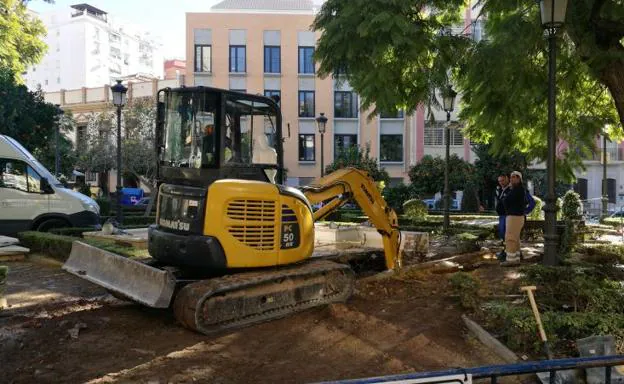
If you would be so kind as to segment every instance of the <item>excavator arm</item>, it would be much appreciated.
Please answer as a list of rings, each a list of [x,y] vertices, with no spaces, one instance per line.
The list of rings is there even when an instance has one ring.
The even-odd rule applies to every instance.
[[[372,178],[364,171],[353,168],[343,168],[316,180],[310,185],[300,188],[312,205],[325,202],[323,206],[314,213],[314,221],[320,220],[341,207],[350,200],[354,200],[369,218],[371,222],[382,236],[383,241],[386,266],[389,270],[401,268],[401,259],[399,249],[401,241],[397,215],[387,204],[381,195]]]

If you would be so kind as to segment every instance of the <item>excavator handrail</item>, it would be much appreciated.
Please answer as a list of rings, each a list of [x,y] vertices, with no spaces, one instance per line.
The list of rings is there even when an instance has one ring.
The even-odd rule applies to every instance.
[[[398,226],[398,218],[393,209],[388,206],[371,177],[365,171],[350,167],[337,170],[319,179],[314,180],[312,184],[302,187],[301,190],[312,205],[330,200],[314,213],[314,220],[317,221],[338,209],[351,199],[355,201],[369,218],[371,222],[382,236],[386,265],[387,269],[392,270],[401,267],[400,245],[401,235]]]

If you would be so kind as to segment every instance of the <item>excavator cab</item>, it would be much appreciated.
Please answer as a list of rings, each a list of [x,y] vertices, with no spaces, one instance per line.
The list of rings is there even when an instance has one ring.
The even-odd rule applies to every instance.
[[[207,87],[185,87],[173,89],[169,88],[161,90],[158,95],[156,138],[158,158],[158,181],[173,184],[206,187],[216,180],[227,179],[240,179],[262,181],[280,185],[283,181],[283,160],[281,118],[280,110],[276,100],[266,97]]]

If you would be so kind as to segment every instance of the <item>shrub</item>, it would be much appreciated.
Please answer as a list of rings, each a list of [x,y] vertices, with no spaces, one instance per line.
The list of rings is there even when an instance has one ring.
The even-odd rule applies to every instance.
[[[427,217],[428,210],[426,204],[422,201],[418,199],[412,199],[407,201],[403,205],[403,210],[407,218],[412,221],[421,220]]]
[[[111,206],[111,202],[109,199],[105,198],[97,198],[96,201],[100,208],[100,215],[103,216],[107,216],[110,214]]]
[[[561,210],[562,212],[562,218],[565,220],[579,220],[582,216],[582,203],[579,194],[571,190],[566,192],[563,198]]]
[[[18,237],[23,245],[31,249],[31,251],[43,253],[61,261],[65,261],[70,255],[73,242],[79,239],[73,237],[35,231],[18,233]],[[147,251],[127,246],[120,245],[112,241],[91,239],[82,239],[80,241],[117,254],[128,257],[144,257],[148,256]]]
[[[478,244],[479,237],[473,233],[463,232],[454,236],[453,242],[456,246],[459,253],[465,253],[478,251],[481,248]]]
[[[541,220],[544,218],[544,214],[543,209],[544,203],[539,197],[535,196],[533,196],[533,197],[535,201],[535,206],[533,210],[527,215],[527,219],[530,220]]]
[[[91,193],[90,186],[87,184],[81,184],[78,190],[78,192],[85,195],[89,197],[91,197]]]
[[[479,212],[480,204],[478,196],[478,192],[473,183],[468,183],[463,191],[463,195],[461,204],[461,208],[462,212]]]
[[[65,228],[54,228],[49,231],[50,233],[60,235],[82,238],[82,233],[85,232],[90,232],[95,230],[94,228],[90,227],[69,227]]]
[[[20,243],[29,248],[31,251],[43,253],[61,261],[66,260],[70,253],[73,241],[77,238],[49,233],[37,232],[23,232],[18,234],[18,238],[20,239]]]
[[[449,281],[455,294],[458,295],[461,306],[467,309],[478,309],[480,301],[479,297],[480,281],[469,274],[465,272],[457,272],[450,277]]]
[[[133,226],[147,226],[155,223],[156,219],[156,216],[138,216],[132,215],[134,216],[123,216],[123,223],[122,227]],[[107,220],[111,219],[116,220],[116,216],[100,216],[100,223],[102,224],[106,223]]]
[[[393,209],[399,214],[403,213],[403,204],[410,199],[416,197],[411,186],[409,186],[402,183],[394,187],[390,186],[386,187],[383,191],[383,196],[388,205]]]

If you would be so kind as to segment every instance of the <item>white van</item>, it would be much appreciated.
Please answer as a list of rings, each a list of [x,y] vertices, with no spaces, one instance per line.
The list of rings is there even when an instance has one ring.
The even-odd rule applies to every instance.
[[[53,228],[66,227],[99,227],[99,207],[93,199],[75,191],[66,188],[17,141],[7,135],[0,135],[0,235],[14,235],[19,232],[29,230],[48,231]]]

